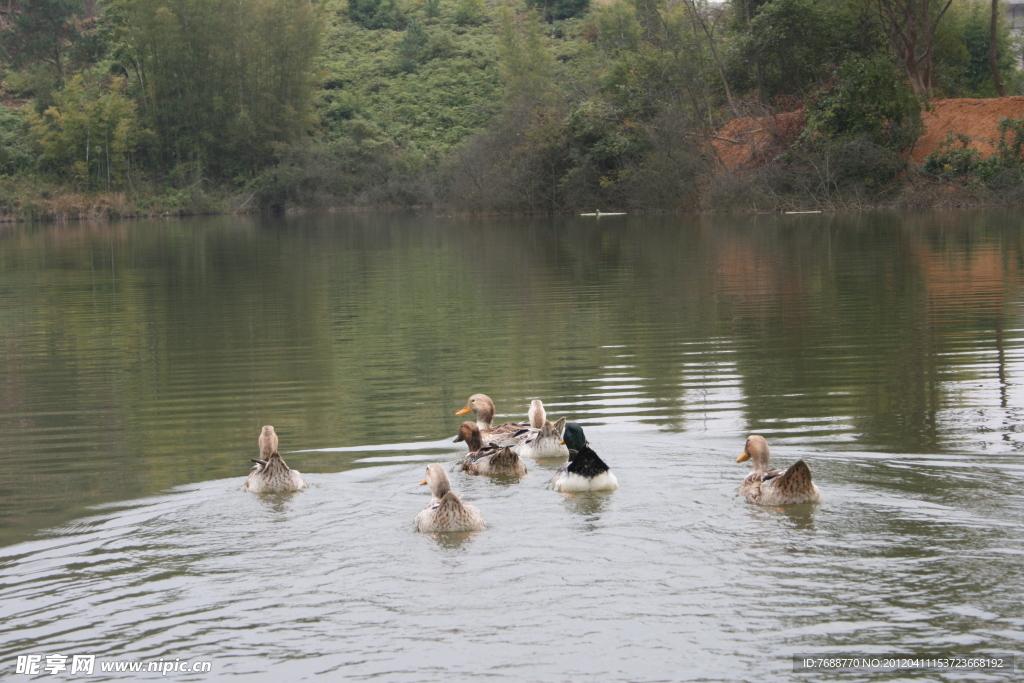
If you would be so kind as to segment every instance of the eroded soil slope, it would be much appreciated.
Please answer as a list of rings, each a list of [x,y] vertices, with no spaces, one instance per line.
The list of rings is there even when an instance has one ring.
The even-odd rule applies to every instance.
[[[971,140],[971,145],[984,156],[992,154],[997,146],[999,137],[999,123],[1002,118],[1024,118],[1024,96],[986,99],[954,99],[932,100],[928,111],[922,112],[925,131],[910,152],[910,160],[919,163],[952,133],[967,135]],[[788,147],[798,135],[804,124],[803,111],[780,113],[770,117],[751,117],[734,119],[724,126],[712,140],[712,144],[723,166],[730,171],[760,166]]]

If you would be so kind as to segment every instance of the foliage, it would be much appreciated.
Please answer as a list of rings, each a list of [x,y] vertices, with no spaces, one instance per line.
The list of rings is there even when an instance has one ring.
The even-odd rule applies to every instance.
[[[27,117],[0,105],[0,176],[12,176],[25,173],[35,169],[37,155],[31,145]]]
[[[508,97],[513,100],[522,98],[535,102],[545,101],[553,91],[554,61],[539,26],[536,14],[532,12],[515,16],[507,6],[502,6],[499,16],[498,36],[500,60]]]
[[[315,122],[313,109],[314,63],[318,53],[322,23],[321,10],[307,0],[252,0],[242,3],[227,0],[116,0],[131,60],[123,69],[137,72],[146,97],[142,112],[156,136],[154,161],[167,169],[182,161],[195,162],[207,173],[222,178],[249,174],[271,159],[276,146],[309,132]]]
[[[937,95],[948,97],[996,97],[989,61],[991,6],[987,0],[963,0],[951,6],[936,32],[934,66]],[[997,16],[997,60],[1002,78],[1012,93],[1024,92],[1024,86],[1019,63],[1019,47],[1015,43],[1001,11]]]
[[[917,139],[922,130],[920,101],[903,86],[899,73],[887,57],[879,55],[869,59],[856,59],[848,61],[836,71],[831,82],[816,93],[807,106],[807,123],[803,137],[805,141],[812,141],[816,138],[839,139],[863,136],[875,143],[898,151]]]
[[[356,23],[365,28],[373,30],[380,29],[387,29],[400,30],[405,27],[407,20],[406,16],[395,0],[348,0],[349,16]]]
[[[120,186],[130,175],[132,153],[139,143],[142,135],[134,103],[125,97],[125,79],[116,77],[103,81],[88,81],[80,75],[72,78],[64,89],[55,95],[55,104],[42,114],[30,113],[30,125],[44,151],[43,160],[59,172],[74,178],[87,187],[110,189]]]
[[[599,33],[596,43],[609,58],[602,75],[605,95],[632,120],[651,120],[670,108],[684,114],[687,121],[703,119],[704,125],[715,125],[718,115],[716,111],[722,104],[731,104],[719,54],[724,46],[723,37],[713,29],[723,21],[715,5],[690,2],[671,4],[641,0],[617,0],[601,7],[597,19]]]
[[[455,23],[461,26],[477,26],[483,23],[486,17],[486,9],[482,0],[457,0],[455,7]]]
[[[796,146],[774,161],[749,174],[731,176],[724,175],[714,179],[704,200],[707,208],[733,210],[740,208],[747,210],[814,209],[840,210],[893,202],[901,186],[893,181],[908,165],[893,149],[877,144],[865,135],[835,139],[823,139],[812,145]]]
[[[994,154],[984,159],[971,144],[972,140],[967,135],[951,133],[925,160],[924,169],[927,173],[943,178],[978,179],[987,183],[995,189],[1011,187],[1019,188],[1024,181],[1024,119],[1002,118],[999,125],[999,140]]]
[[[14,14],[12,24],[0,34],[0,46],[14,65],[18,67],[33,63],[44,62],[50,64],[55,71],[58,83],[62,83],[68,66],[67,61],[68,53],[80,36],[76,20],[83,10],[83,0],[33,0],[22,4],[21,11]]]
[[[425,50],[430,40],[428,33],[418,21],[412,21],[408,25],[397,50],[398,66],[400,70],[408,72],[414,71],[424,55]]]
[[[924,170],[930,173],[947,177],[965,176],[976,170],[980,157],[979,152],[971,146],[971,139],[967,135],[955,133],[949,133],[945,139],[939,143],[936,149],[925,158]]]
[[[32,97],[33,121],[0,109],[0,174],[64,179],[97,190],[127,186],[129,178],[142,189],[140,205],[204,208],[223,206],[221,193],[236,193],[242,209],[330,204],[437,204],[472,211],[558,211],[696,207],[703,191],[726,186],[709,168],[708,135],[726,119],[774,103],[806,107],[808,126],[798,144],[751,177],[758,207],[800,203],[799,196],[825,206],[890,197],[895,175],[907,167],[896,152],[920,131],[919,103],[907,89],[876,0],[612,0],[591,5],[583,0],[267,0],[41,0],[30,5],[79,16],[63,27],[59,70],[51,53],[4,37],[6,97]],[[933,81],[942,94],[987,95],[993,90],[987,59],[987,0],[957,0],[936,30]],[[950,176],[937,155],[929,177],[983,178],[987,184],[1012,182],[1021,165],[1009,162],[1016,134],[1008,123],[1005,155],[982,160],[949,144],[946,163],[965,174]],[[1014,43],[1003,25],[997,46],[1005,81],[1018,93],[1024,83],[1013,57]],[[67,87],[59,87],[58,70],[67,73]],[[118,140],[114,120],[125,121]]]
[[[589,7],[589,0],[527,0],[527,7],[537,10],[545,20],[550,23],[556,20],[562,20],[580,16],[584,14]]]
[[[828,0],[771,0],[758,5],[731,46],[734,73],[740,86],[757,91],[765,101],[779,94],[793,95],[801,94],[817,82],[826,78],[833,66],[849,56],[853,48],[848,43],[850,21],[837,4]]]

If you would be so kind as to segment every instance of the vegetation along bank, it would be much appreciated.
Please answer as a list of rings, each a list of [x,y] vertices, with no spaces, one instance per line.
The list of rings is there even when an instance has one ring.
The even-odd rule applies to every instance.
[[[593,211],[838,209],[871,206],[947,206],[1024,203],[1024,83],[1021,42],[1007,20],[1006,5],[987,0],[348,0],[0,0],[0,219],[42,219],[363,206],[431,206],[443,211],[484,213]]]

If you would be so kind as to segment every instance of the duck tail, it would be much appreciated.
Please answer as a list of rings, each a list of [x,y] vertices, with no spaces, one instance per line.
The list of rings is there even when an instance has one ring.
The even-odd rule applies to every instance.
[[[810,490],[814,487],[810,469],[803,460],[799,460],[788,468],[785,472],[775,479],[775,485],[780,491],[789,492],[797,492]]]

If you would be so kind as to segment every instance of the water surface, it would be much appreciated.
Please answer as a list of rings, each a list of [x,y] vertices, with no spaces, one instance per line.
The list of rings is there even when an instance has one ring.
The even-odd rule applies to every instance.
[[[0,515],[0,676],[13,676],[17,654],[95,654],[107,660],[211,660],[213,676],[302,679],[325,673],[372,680],[427,681],[447,673],[503,680],[790,680],[793,653],[945,655],[1024,652],[1024,498],[1021,281],[1024,213],[990,211],[801,216],[630,217],[484,220],[381,213],[0,227]],[[613,494],[565,496],[545,488],[555,462],[538,464],[518,483],[453,474],[454,488],[483,511],[489,529],[456,537],[415,534],[410,521],[427,500],[420,481],[425,462],[458,460],[456,410],[477,390],[493,396],[500,416],[521,419],[533,397],[543,399],[550,415],[580,421],[623,485]],[[733,461],[750,432],[765,434],[780,465],[805,458],[825,496],[820,506],[761,509],[733,496],[746,467]],[[254,496],[240,490],[262,424],[274,424],[287,462],[303,472],[311,488],[292,496]],[[923,679],[999,679],[1007,673],[923,673]]]

